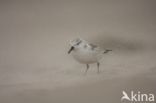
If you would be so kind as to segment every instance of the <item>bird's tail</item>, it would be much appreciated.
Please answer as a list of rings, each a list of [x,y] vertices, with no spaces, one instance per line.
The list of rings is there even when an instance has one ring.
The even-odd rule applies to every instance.
[[[110,52],[108,51],[113,51],[111,50],[107,49],[103,52],[104,54]]]

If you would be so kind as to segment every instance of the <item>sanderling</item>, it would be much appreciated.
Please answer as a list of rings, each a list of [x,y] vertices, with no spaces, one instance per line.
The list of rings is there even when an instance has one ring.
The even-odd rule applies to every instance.
[[[97,65],[97,73],[101,72],[99,70],[100,62],[99,64],[100,59],[104,56],[102,55],[109,52],[109,51],[113,51],[112,50],[108,50],[108,49],[105,50],[93,44],[91,44],[88,42],[82,39],[78,38],[76,39],[75,39],[71,41],[70,40],[70,45],[71,47],[69,51],[68,52],[69,55],[71,53],[74,58],[75,59],[79,62],[83,64],[86,64],[86,68],[87,66],[85,73],[86,74],[89,68],[89,64],[91,64],[96,63]]]

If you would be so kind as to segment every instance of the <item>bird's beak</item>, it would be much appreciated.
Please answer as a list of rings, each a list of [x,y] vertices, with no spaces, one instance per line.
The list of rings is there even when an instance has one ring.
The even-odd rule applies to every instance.
[[[70,52],[75,48],[73,46],[69,49],[68,54],[72,53]]]

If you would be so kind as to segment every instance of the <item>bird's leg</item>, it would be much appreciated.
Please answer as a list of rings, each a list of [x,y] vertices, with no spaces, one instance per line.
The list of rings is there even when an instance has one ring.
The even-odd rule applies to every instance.
[[[97,62],[97,69],[98,69],[97,73],[101,73],[100,72],[99,68],[100,64],[101,63]]]
[[[86,75],[89,68],[89,64],[86,64],[86,68],[87,67],[85,72],[85,76]]]

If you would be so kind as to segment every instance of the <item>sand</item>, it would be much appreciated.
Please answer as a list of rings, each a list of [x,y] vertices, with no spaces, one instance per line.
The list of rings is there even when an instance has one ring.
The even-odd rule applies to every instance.
[[[39,1],[35,0],[25,1],[20,1],[16,0],[14,1],[0,1],[0,46],[0,103],[121,103],[122,92],[123,90],[129,93],[132,91],[136,92],[140,91],[142,93],[152,93],[156,95],[156,50],[156,27],[155,0],[140,0],[136,1],[132,0],[122,0],[117,2],[116,0],[91,1],[87,0],[79,1],[47,1]],[[103,48],[112,49],[113,51],[104,55],[103,59],[100,62],[100,74],[96,74],[97,68],[95,64],[91,65],[87,75],[84,76],[85,66],[76,62],[71,56],[67,54],[69,48],[69,40],[79,37],[86,39],[88,41],[98,45]],[[130,103],[127,100],[126,103]]]

